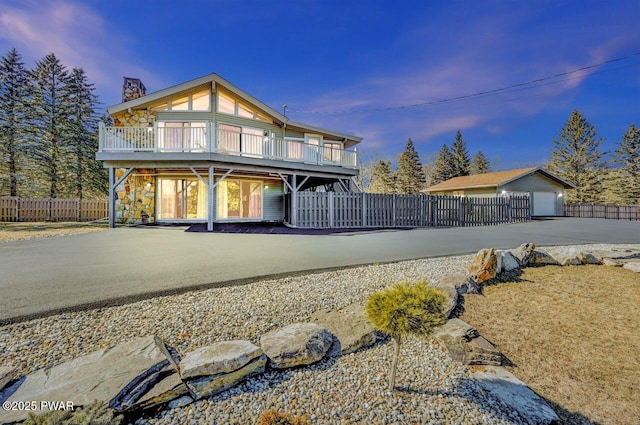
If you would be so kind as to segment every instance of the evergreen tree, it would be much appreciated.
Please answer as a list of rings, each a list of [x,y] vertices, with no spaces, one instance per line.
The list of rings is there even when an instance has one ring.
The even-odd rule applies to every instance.
[[[69,121],[70,108],[67,96],[69,80],[69,74],[65,67],[54,54],[50,53],[41,60],[36,63],[36,67],[32,73],[34,121],[38,134],[33,138],[30,151],[31,157],[35,164],[43,172],[49,188],[49,197],[56,198],[63,190],[61,181],[69,159],[69,150],[66,144],[70,130]]]
[[[395,188],[393,172],[391,166],[391,161],[385,160],[379,160],[374,166],[371,173],[370,183],[367,190],[370,193],[377,193],[388,194],[393,193]]]
[[[625,133],[614,154],[614,161],[621,165],[619,179],[617,180],[616,191],[621,201],[627,204],[640,204],[640,128],[636,127],[633,122]]]
[[[463,138],[460,131],[458,129],[451,149],[452,165],[453,173],[452,177],[465,176],[469,175],[471,171],[469,154],[467,150],[466,143]]]
[[[395,176],[396,190],[397,193],[408,194],[419,194],[425,184],[425,176],[419,156],[413,145],[411,138],[409,138],[404,151],[399,158],[397,171]]]
[[[552,157],[549,164],[549,170],[560,177],[575,185],[577,189],[567,191],[567,202],[596,202],[600,200],[601,190],[601,183],[599,173],[603,169],[602,158],[603,154],[598,149],[603,140],[597,136],[595,128],[576,108],[560,131],[558,138],[553,140],[555,150],[552,151]]]
[[[14,48],[1,58],[0,67],[0,163],[5,166],[0,172],[0,178],[8,183],[9,191],[1,190],[0,195],[18,196],[18,183],[21,170],[24,165],[25,158],[24,151],[29,128],[28,124],[29,110],[28,106],[29,94],[29,74],[22,61],[19,53]],[[6,184],[0,183],[0,189]]]
[[[483,151],[478,151],[474,157],[471,164],[471,174],[482,174],[487,173],[491,171],[491,167],[490,163],[486,158],[482,152]]]
[[[434,163],[431,174],[430,185],[434,185],[447,180],[453,177],[453,166],[452,168],[453,161],[451,152],[449,148],[444,144],[438,154]]]
[[[83,69],[74,67],[70,75],[69,82],[66,88],[67,100],[69,104],[69,114],[67,146],[71,149],[72,161],[68,164],[69,176],[69,181],[73,183],[73,195],[81,200],[87,192],[96,191],[104,194],[107,180],[104,170],[95,159],[95,154],[98,148],[98,125],[99,119],[96,112],[97,97],[95,97],[93,84],[89,83]]]

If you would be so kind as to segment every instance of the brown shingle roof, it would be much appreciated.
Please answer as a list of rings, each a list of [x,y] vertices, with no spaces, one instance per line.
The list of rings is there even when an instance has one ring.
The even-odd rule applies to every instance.
[[[472,175],[468,176],[456,177],[429,187],[424,191],[433,192],[462,189],[475,188],[496,187],[501,184],[512,180],[516,178],[536,171],[540,167],[525,168],[503,171]]]

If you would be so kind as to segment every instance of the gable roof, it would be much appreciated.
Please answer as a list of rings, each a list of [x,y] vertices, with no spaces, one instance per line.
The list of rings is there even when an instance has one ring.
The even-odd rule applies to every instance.
[[[331,135],[342,139],[346,139],[353,142],[351,145],[361,142],[362,138],[344,133],[333,131],[290,120],[290,119],[234,85],[225,79],[214,73],[207,75],[151,93],[139,98],[111,106],[107,108],[107,112],[111,115],[128,110],[130,108],[137,108],[144,105],[156,102],[166,97],[196,88],[212,82],[214,89],[217,84],[221,86],[247,102],[261,109],[273,117],[277,124],[307,129],[313,132],[319,132]]]
[[[531,174],[538,173],[556,182],[561,185],[566,189],[571,189],[576,187],[574,185],[564,180],[545,170],[541,167],[530,167],[525,168],[495,172],[465,176],[455,177],[427,188],[425,192],[433,192],[477,188],[497,188],[513,181]]]

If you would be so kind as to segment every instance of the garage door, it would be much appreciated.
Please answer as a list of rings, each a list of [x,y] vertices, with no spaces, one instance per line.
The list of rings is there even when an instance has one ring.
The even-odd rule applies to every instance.
[[[555,209],[557,194],[552,192],[533,192],[533,216],[552,216],[556,215]]]

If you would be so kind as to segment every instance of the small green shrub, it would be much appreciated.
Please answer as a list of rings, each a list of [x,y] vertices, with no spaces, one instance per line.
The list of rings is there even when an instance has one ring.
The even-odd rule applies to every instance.
[[[428,286],[427,281],[423,280],[415,283],[403,282],[370,295],[365,306],[366,317],[376,329],[385,333],[392,337],[395,343],[395,353],[389,383],[389,389],[393,390],[402,337],[411,334],[430,335],[434,327],[445,323],[445,308],[446,296],[440,291]]]
[[[258,425],[310,425],[305,416],[295,416],[291,414],[284,412],[279,411],[275,409],[270,409],[263,412],[259,420]]]
[[[96,401],[91,404],[73,411],[52,411],[38,415],[30,414],[28,418],[22,425],[118,425],[123,421],[123,416],[114,416],[114,412],[109,408],[105,402]]]

